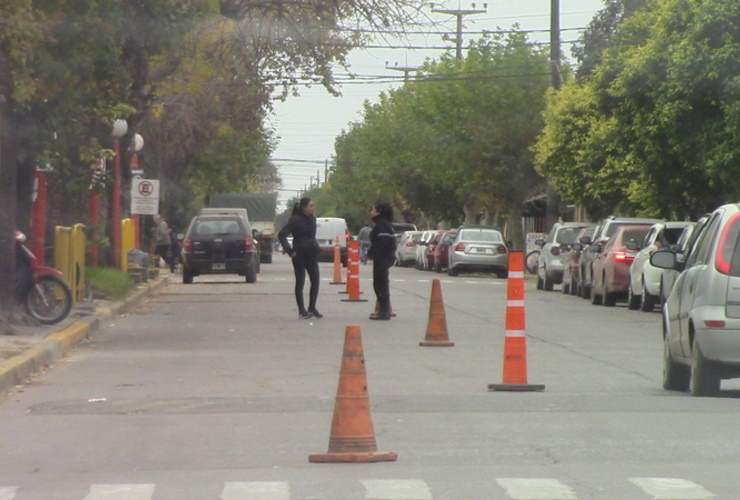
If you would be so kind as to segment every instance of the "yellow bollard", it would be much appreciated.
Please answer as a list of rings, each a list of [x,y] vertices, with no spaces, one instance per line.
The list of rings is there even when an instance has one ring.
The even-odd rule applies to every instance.
[[[124,272],[128,272],[128,251],[135,248],[135,227],[133,219],[128,218],[121,221],[121,268]]]

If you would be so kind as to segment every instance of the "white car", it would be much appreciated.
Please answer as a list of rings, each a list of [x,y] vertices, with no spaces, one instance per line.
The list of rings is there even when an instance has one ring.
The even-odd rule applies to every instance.
[[[546,239],[538,239],[534,243],[541,247],[537,267],[537,289],[552,292],[554,285],[563,283],[564,269],[564,260],[567,256],[567,252],[578,234],[585,227],[591,227],[595,224],[580,222],[556,222],[552,227]]]
[[[396,266],[404,267],[416,262],[416,256],[417,242],[422,233],[419,231],[406,231],[401,234],[397,244],[396,253]]]
[[[661,281],[664,270],[652,266],[649,261],[652,254],[661,249],[668,249],[675,250],[681,236],[684,232],[685,228],[695,223],[686,221],[680,222],[662,222],[654,224],[637,247],[632,249],[638,251],[630,268],[630,280],[627,305],[632,310],[639,309],[646,312],[652,311],[660,301]]]
[[[429,242],[434,236],[438,232],[435,230],[426,230],[428,231],[423,231],[418,241],[417,240],[415,259],[415,265],[416,269],[423,270],[427,270],[427,263],[425,254],[426,248]]]

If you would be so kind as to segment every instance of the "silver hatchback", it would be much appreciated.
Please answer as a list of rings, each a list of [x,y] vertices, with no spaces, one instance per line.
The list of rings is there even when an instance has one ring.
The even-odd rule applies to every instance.
[[[460,226],[454,241],[450,246],[448,256],[448,275],[457,276],[460,272],[481,270],[496,273],[501,279],[508,276],[508,249],[501,232],[496,228],[485,226]]]
[[[651,264],[660,268],[681,271],[663,308],[664,365],[663,374],[663,387],[669,390],[690,391],[693,396],[710,396],[719,392],[721,380],[740,377],[740,244],[740,204],[735,203],[722,206],[713,212],[686,253],[684,262],[679,261],[675,252],[663,250],[654,253],[650,259]]]

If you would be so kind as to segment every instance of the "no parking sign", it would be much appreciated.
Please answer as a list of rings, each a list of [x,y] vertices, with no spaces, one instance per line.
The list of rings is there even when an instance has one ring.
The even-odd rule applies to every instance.
[[[159,213],[159,180],[141,179],[134,178],[132,181],[131,204],[131,214],[154,215]]]

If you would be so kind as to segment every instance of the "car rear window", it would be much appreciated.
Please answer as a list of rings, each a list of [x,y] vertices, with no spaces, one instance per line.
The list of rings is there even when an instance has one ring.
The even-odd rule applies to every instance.
[[[242,232],[238,219],[204,219],[202,220],[196,220],[194,227],[194,236],[222,235],[240,235]]]
[[[649,227],[645,227],[644,229],[633,229],[625,230],[622,236],[622,241],[627,242],[631,240],[638,241],[638,242],[642,241],[645,236],[649,230]]]
[[[463,229],[460,239],[464,241],[473,241],[497,243],[502,241],[501,235],[497,230],[483,229]]]
[[[564,227],[559,230],[556,235],[556,242],[560,244],[570,244],[574,242],[577,235],[578,235],[582,228],[576,227],[570,227],[566,228]]]

